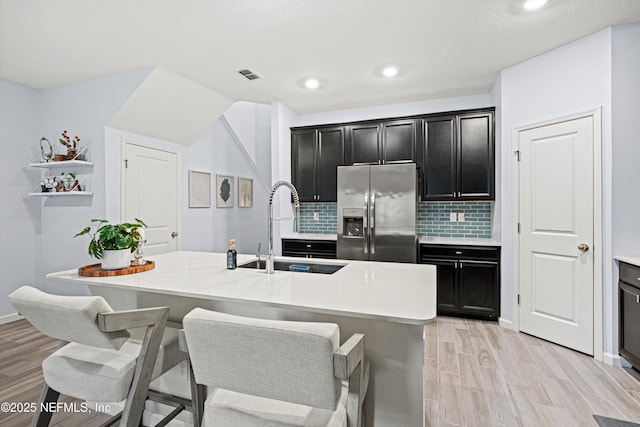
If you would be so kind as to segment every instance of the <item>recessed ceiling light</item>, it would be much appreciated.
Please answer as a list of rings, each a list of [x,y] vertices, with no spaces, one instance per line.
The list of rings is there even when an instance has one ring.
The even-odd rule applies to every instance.
[[[388,66],[383,69],[382,74],[386,77],[393,77],[397,75],[398,73],[398,68],[394,66]]]
[[[311,89],[317,89],[319,86],[319,82],[317,79],[313,78],[309,78],[305,80],[304,84],[306,88]]]
[[[524,8],[528,10],[534,10],[540,8],[546,4],[548,0],[527,0],[524,4]]]

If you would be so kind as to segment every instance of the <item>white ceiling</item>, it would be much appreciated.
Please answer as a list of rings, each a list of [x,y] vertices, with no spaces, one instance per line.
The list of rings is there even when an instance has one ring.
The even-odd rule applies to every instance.
[[[551,0],[538,12],[524,12],[521,0],[0,0],[0,77],[35,88],[47,88],[138,68],[159,65],[235,101],[242,100],[264,103],[278,100],[300,113],[305,113],[485,93],[490,90],[501,70],[539,54],[610,26],[640,21],[640,0]],[[400,75],[393,79],[380,78],[379,72],[387,63],[400,66]],[[246,66],[263,76],[263,80],[247,81],[236,72]],[[314,91],[303,88],[301,83],[308,75],[320,79],[321,87]]]

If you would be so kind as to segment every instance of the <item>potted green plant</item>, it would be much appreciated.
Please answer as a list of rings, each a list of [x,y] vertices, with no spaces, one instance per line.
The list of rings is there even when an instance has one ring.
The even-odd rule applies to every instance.
[[[141,220],[135,217],[135,222],[131,223],[110,224],[108,220],[102,219],[92,219],[91,221],[93,226],[97,226],[94,232],[91,234],[92,226],[86,227],[74,236],[75,237],[88,234],[92,237],[88,247],[88,252],[91,256],[102,260],[101,267],[106,270],[120,269],[130,266],[130,254],[135,251],[139,243],[142,239],[140,233],[140,229],[145,228],[146,224]]]

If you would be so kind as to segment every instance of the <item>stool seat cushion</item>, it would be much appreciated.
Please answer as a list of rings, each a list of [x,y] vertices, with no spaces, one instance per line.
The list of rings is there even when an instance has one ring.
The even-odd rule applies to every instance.
[[[310,426],[347,427],[346,407],[339,402],[335,411],[246,394],[218,388],[205,401],[204,426],[226,426],[243,427],[256,426],[273,427],[296,426]]]
[[[140,350],[140,344],[127,342],[118,350],[102,349],[75,343],[68,344],[58,350],[43,361],[43,375],[46,382],[50,387],[59,392],[80,399],[94,401],[121,401],[126,399],[133,377],[136,364],[136,358]]]

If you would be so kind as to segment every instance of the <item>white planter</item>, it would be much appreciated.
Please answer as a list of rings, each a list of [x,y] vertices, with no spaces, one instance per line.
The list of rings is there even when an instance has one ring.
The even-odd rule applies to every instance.
[[[104,253],[101,264],[101,268],[104,270],[112,270],[125,268],[130,266],[131,258],[131,251],[127,248],[128,249],[114,250],[105,250]]]

